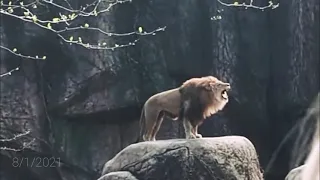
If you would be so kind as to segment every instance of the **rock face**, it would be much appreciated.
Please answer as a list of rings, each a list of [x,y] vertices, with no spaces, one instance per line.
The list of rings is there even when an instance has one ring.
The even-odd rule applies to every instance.
[[[122,44],[139,39],[135,46],[107,51],[96,51],[65,43],[54,34],[30,23],[22,23],[16,19],[2,14],[0,28],[1,44],[10,49],[17,48],[20,54],[46,56],[46,60],[37,61],[19,58],[1,49],[0,74],[20,66],[19,71],[0,79],[0,130],[0,138],[10,138],[19,133],[28,130],[32,131],[27,137],[10,143],[0,142],[1,147],[6,146],[20,148],[25,143],[32,142],[31,147],[19,152],[0,152],[0,179],[22,179],[26,176],[36,179],[78,179],[89,180],[98,176],[104,163],[136,140],[138,132],[138,122],[143,102],[153,94],[178,86],[186,79],[199,76],[212,75],[231,83],[234,93],[224,111],[218,115],[210,118],[200,128],[200,133],[206,136],[216,136],[232,134],[246,136],[255,146],[263,167],[267,164],[272,153],[283,137],[292,126],[302,116],[319,89],[319,0],[282,0],[278,9],[263,11],[222,6],[215,0],[169,0],[134,0],[130,3],[123,3],[114,7],[111,11],[100,16],[90,19],[90,27],[98,27],[109,32],[123,33],[135,31],[141,25],[145,31],[151,31],[159,27],[166,26],[166,31],[149,36],[109,37],[91,31],[84,34],[80,31],[72,32],[73,37],[82,36],[85,42],[103,40],[111,46],[115,43]],[[46,169],[42,171],[36,168],[22,167],[17,174],[17,169],[7,165],[12,163],[14,157],[35,157],[60,158],[63,163],[61,167]],[[271,171],[265,176],[273,180],[283,180],[288,170],[287,163],[290,157],[291,142],[281,151]],[[183,130],[180,123],[165,120],[157,139],[166,139],[183,137]],[[57,4],[69,2],[75,10],[92,3],[86,0],[54,0]],[[57,8],[47,5],[44,11],[46,16],[51,19],[57,14]],[[268,5],[268,0],[254,0],[255,5]],[[220,20],[212,21],[212,16],[222,16]],[[108,6],[107,1],[102,1],[104,6]]]
[[[189,180],[194,180],[198,179],[207,180],[219,180],[221,179],[236,180],[248,179],[253,180],[261,180],[263,179],[257,154],[253,144],[247,139],[240,136],[223,136],[225,137],[208,138],[188,140],[183,139],[169,140],[164,140],[149,142],[143,142],[131,145],[125,148],[105,164],[102,173],[102,177],[105,175],[110,176],[114,173],[123,171],[130,172],[135,178],[140,179],[169,180],[176,180],[180,179]]]
[[[116,172],[112,172],[105,175],[104,175],[97,180],[137,180],[130,172],[126,171],[118,171]]]
[[[300,166],[291,170],[287,175],[285,178],[285,180],[301,180],[300,175],[302,171],[305,166],[303,165],[301,166]]]

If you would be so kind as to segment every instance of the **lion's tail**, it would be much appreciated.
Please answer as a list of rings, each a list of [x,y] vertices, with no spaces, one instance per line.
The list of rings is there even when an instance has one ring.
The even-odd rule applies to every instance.
[[[184,89],[180,87],[179,90],[181,97],[179,110],[178,119],[180,121],[184,119],[185,114],[184,111],[185,113],[185,109],[184,102],[182,100],[183,96],[182,98],[184,91],[183,92]]]
[[[140,131],[137,139],[135,143],[137,143],[141,141],[142,140],[145,129],[145,110],[144,106],[143,106],[140,118],[139,124],[140,128]]]

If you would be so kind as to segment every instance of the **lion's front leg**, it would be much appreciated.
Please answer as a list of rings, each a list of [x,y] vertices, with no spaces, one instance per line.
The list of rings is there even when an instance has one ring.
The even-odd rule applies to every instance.
[[[194,130],[196,138],[202,138],[202,135],[200,134],[198,134],[198,125],[194,127]]]
[[[185,131],[186,139],[195,139],[196,137],[193,131],[194,128],[192,126],[190,122],[190,120],[189,122],[186,118],[183,120],[183,124]]]
[[[202,138],[202,135],[200,134],[196,134],[196,138]]]

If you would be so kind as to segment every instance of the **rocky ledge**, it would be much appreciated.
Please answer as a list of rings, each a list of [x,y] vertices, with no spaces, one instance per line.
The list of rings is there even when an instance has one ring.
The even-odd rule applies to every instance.
[[[179,139],[163,140],[148,142],[142,142],[130,145],[122,150],[112,159],[105,163],[100,180],[182,180],[219,180],[223,179],[234,180],[262,180],[263,176],[255,147],[247,138],[240,136],[222,136],[224,137],[205,138],[188,140],[184,139]]]

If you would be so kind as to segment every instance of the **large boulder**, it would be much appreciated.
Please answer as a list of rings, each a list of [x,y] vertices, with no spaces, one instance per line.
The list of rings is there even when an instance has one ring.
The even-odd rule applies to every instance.
[[[124,171],[131,175],[132,173],[132,179],[154,179],[165,180],[182,179],[186,180],[199,179],[206,180],[204,179],[216,180],[220,179],[237,180],[243,179],[262,180],[263,176],[260,170],[260,165],[254,145],[247,138],[240,136],[223,136],[223,137],[192,139],[193,140],[180,139],[164,140],[143,142],[130,145],[117,154],[114,158],[108,161],[104,166],[101,179],[105,177],[109,177],[115,173],[121,171],[120,175]],[[108,178],[108,180],[114,180],[120,177],[115,175],[114,178]]]
[[[137,180],[130,172],[126,171],[118,171],[120,172],[115,172],[109,173],[99,178],[98,180]]]
[[[300,175],[302,171],[305,166],[306,165],[302,165],[300,166],[299,166],[291,170],[287,175],[285,179],[286,180],[298,180],[302,179],[300,177]]]

